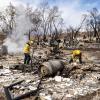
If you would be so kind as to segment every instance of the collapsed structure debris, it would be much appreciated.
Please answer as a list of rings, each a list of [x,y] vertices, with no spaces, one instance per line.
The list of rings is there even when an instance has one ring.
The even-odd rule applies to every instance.
[[[43,78],[43,79],[40,86],[41,89],[37,92],[36,90],[36,95],[33,96],[28,96],[29,100],[33,100],[37,97],[41,100],[53,100],[57,99],[58,100],[60,99],[65,100],[66,98],[69,99],[73,100],[74,99],[78,100],[83,97],[84,99],[82,100],[88,100],[88,98],[96,98],[95,100],[99,100],[97,99],[97,94],[98,96],[100,92],[98,92],[100,88],[100,84],[99,86],[100,80],[99,82],[100,76],[100,65],[95,63],[86,63],[80,64],[76,63],[68,64],[66,59],[57,59],[53,60],[50,60],[42,62],[40,65],[42,64],[43,65],[43,69],[47,70],[48,68],[47,64],[48,65],[49,63],[49,68],[53,69],[52,71],[55,72],[59,72],[55,66],[60,67],[64,69],[59,77],[58,74],[54,74],[57,76],[51,77],[47,77]],[[16,97],[20,95],[23,97],[22,95],[25,94],[29,93],[29,95],[31,94],[30,92],[31,90],[33,94],[36,89],[37,89],[37,86],[40,80],[40,75],[39,77],[38,73],[34,73],[35,67],[35,65],[33,65],[33,71],[28,73],[28,71],[27,70],[24,74],[22,71],[22,69],[18,70],[17,71],[17,67],[16,67],[11,70],[8,69],[4,67],[1,71],[0,78],[0,84],[4,83],[3,84],[4,87],[8,86],[13,83],[14,83],[18,80],[24,79],[25,81],[20,84],[18,84],[15,86],[13,86],[13,90],[10,91],[16,96]],[[9,58],[8,62],[13,62],[13,64],[9,63],[11,64],[11,66],[16,66],[16,63],[14,64],[18,58],[16,60],[12,59],[13,57],[12,55],[11,57],[7,57]],[[20,64],[19,63],[20,67],[24,65]],[[39,60],[41,59],[37,59],[37,64],[38,62],[38,60],[41,61]],[[50,70],[48,70],[50,74],[51,70]],[[65,65],[62,67],[63,63]],[[9,66],[8,68],[10,68],[10,65]],[[22,59],[21,56],[20,59]],[[50,76],[52,74],[51,72]],[[91,95],[94,94],[94,96]],[[27,98],[25,99],[27,100]],[[5,63],[5,60],[4,61]],[[12,61],[13,60],[15,61]]]
[[[99,79],[97,76],[99,76],[99,73],[97,73],[97,76],[93,77],[94,73],[96,74],[95,72],[100,72],[100,67],[97,65],[96,64],[83,64],[83,65],[80,65],[80,64],[75,64],[74,63],[72,65],[68,64],[64,67],[65,68],[65,70],[64,69],[65,73],[63,72],[63,74],[66,74],[64,75],[65,77],[69,77],[69,78],[65,78],[60,76],[56,76],[54,78],[47,79],[46,80],[44,79],[44,82],[42,83],[42,86],[41,86],[43,89],[40,91],[40,93],[39,93],[39,97],[41,100],[44,100],[45,99],[45,100],[49,100],[50,99],[50,100],[53,100],[54,99],[55,100],[55,99],[58,99],[59,100],[59,98],[64,100],[65,99],[68,98],[68,99],[73,99],[73,98],[76,98],[78,100],[80,97],[84,97],[85,99],[82,100],[86,100],[86,96],[88,96],[88,98],[93,98],[93,97],[90,97],[95,92],[96,93],[96,91],[99,91],[99,80],[98,79]],[[53,68],[56,65],[53,63],[52,65],[51,63],[49,63],[49,61],[45,62],[44,63],[42,62],[42,67],[41,68],[43,68],[43,69],[41,69],[41,73],[44,74],[44,75],[48,73],[49,74],[51,72],[51,70],[48,71],[47,73],[46,72],[47,71],[48,67],[50,68],[53,69],[54,73],[56,69],[56,72],[60,70],[57,70],[57,69]],[[30,91],[31,89],[34,90],[34,89],[37,89],[34,86],[29,86]],[[73,77],[74,79],[79,79],[79,83],[77,83],[75,80],[73,80]],[[25,87],[22,87],[19,90],[24,88],[25,89]],[[83,81],[83,79],[87,78],[86,80]],[[47,63],[49,63],[50,66],[47,66],[48,64]],[[57,65],[57,67],[60,66],[60,64]],[[72,86],[76,86],[71,89]],[[85,84],[85,82],[88,84]],[[84,84],[86,87],[84,87]],[[77,88],[77,86],[80,86]],[[59,61],[57,60],[58,63]],[[45,63],[47,64],[46,66]],[[39,61],[40,59],[38,59]],[[91,76],[91,78],[89,76]],[[63,83],[63,81],[65,82]],[[75,84],[73,84],[75,82]],[[49,67],[52,66],[52,67]],[[62,67],[62,65],[61,66]],[[31,68],[29,67],[29,68]],[[44,73],[45,72],[45,74]],[[80,80],[82,80],[80,81]],[[67,82],[67,81],[69,81]],[[49,84],[47,85],[47,84]],[[52,84],[50,85],[50,84]],[[80,85],[80,84],[82,84]],[[53,85],[51,86],[51,85]],[[96,86],[96,85],[98,85]],[[56,87],[54,88],[54,87]],[[70,87],[68,88],[68,87]],[[61,92],[61,91],[63,91]],[[68,93],[66,94],[66,93]],[[52,62],[52,61],[51,61]],[[54,62],[54,61],[53,61]],[[21,64],[20,64],[21,65]],[[51,65],[50,64],[51,64]],[[54,64],[54,65],[53,64]],[[15,68],[16,69],[16,68]],[[55,70],[54,70],[55,69]],[[92,72],[93,72],[93,73]],[[51,73],[52,74],[52,73]],[[93,75],[92,75],[93,74]],[[88,77],[88,78],[87,77]],[[71,79],[72,78],[72,79]],[[90,80],[89,80],[90,79]],[[28,81],[29,82],[29,81]],[[92,83],[92,84],[91,83]],[[83,87],[83,88],[82,87]],[[66,88],[66,89],[65,88]],[[65,90],[64,89],[65,89]],[[56,90],[56,91],[55,91]],[[92,91],[93,90],[93,91]],[[91,91],[91,92],[90,91]],[[64,92],[64,93],[63,93]],[[63,94],[62,93],[63,93]],[[96,94],[95,94],[96,95]],[[89,95],[89,96],[88,95]],[[31,100],[31,99],[30,100]]]
[[[7,100],[18,100],[23,99],[29,96],[36,95],[39,89],[40,83],[41,85],[41,79],[40,82],[38,84],[37,88],[36,89],[32,89],[31,91],[18,96],[14,97],[12,93],[11,95],[11,91],[13,88],[15,86],[22,83],[24,80],[21,80],[21,81],[14,83],[8,86],[4,87],[5,95],[6,93]]]

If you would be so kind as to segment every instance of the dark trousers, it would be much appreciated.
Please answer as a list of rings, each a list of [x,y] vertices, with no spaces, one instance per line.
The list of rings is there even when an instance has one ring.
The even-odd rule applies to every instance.
[[[30,55],[28,53],[24,53],[24,57],[25,55],[24,60],[24,64],[29,64],[31,59]]]
[[[81,65],[82,63],[82,54],[78,55],[77,55],[73,58],[78,58]],[[72,56],[69,62],[70,63],[74,62],[73,61],[73,59]]]

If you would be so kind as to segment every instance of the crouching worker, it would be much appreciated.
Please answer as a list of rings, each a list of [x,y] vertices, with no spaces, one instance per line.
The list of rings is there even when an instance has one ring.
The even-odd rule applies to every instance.
[[[76,50],[72,51],[72,56],[69,62],[70,63],[72,63],[75,59],[79,59],[80,64],[82,64],[82,54],[80,50]]]
[[[24,51],[24,64],[29,64],[31,59],[30,52],[31,46],[33,43],[33,41],[29,41],[25,44],[24,48],[23,53]]]

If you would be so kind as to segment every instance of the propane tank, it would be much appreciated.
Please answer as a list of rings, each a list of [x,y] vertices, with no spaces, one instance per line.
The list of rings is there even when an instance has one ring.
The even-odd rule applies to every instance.
[[[40,72],[42,76],[48,76],[56,74],[57,72],[61,72],[63,70],[64,66],[63,62],[58,60],[50,60],[47,62],[45,62],[41,65]]]

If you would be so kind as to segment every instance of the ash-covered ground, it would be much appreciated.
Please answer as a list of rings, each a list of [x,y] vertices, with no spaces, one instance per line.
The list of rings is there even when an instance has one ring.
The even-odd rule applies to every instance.
[[[63,73],[64,75],[57,76],[59,75],[57,75],[53,77],[47,77],[42,79],[41,83],[40,88],[35,96],[31,96],[25,99],[26,100],[35,100],[37,96],[39,100],[100,100],[100,51],[83,51],[83,53],[82,58],[84,63],[82,64],[76,63],[68,64],[68,60],[70,57],[70,55],[65,55],[71,51],[64,50],[60,58],[62,60],[66,63],[65,69]],[[27,93],[28,92],[34,90],[36,90],[38,85],[40,81],[40,79],[37,73],[34,73],[34,71],[30,72],[23,72],[20,70],[15,70],[17,69],[10,70],[9,68],[15,64],[18,64],[23,63],[23,55],[8,55],[0,58],[0,91],[1,95],[0,100],[6,100],[6,98],[4,94],[4,86],[7,86],[15,82],[22,80],[24,80],[22,83],[13,87],[13,92],[12,90],[13,96],[16,96]],[[69,72],[68,73],[68,74],[65,73]]]

